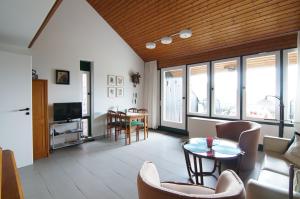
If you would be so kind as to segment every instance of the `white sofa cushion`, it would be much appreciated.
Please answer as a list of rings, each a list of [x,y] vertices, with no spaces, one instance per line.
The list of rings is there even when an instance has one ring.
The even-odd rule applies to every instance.
[[[289,176],[289,167],[290,163],[286,160],[284,159],[283,155],[279,154],[280,153],[271,152],[267,152],[265,153],[264,162],[262,168],[263,170],[267,170],[271,171],[288,176]]]
[[[272,187],[283,190],[288,190],[289,188],[289,176],[284,175],[274,172],[267,170],[261,170],[260,175],[258,179],[259,183],[265,184],[269,184],[273,186]]]
[[[300,134],[296,133],[295,134],[295,138],[293,143],[292,144],[285,153],[284,156],[286,159],[293,163],[299,168],[300,166]]]
[[[153,186],[159,187],[161,186],[160,182],[160,178],[155,165],[151,162],[149,161],[145,161],[141,169],[139,174],[142,179],[146,182]]]

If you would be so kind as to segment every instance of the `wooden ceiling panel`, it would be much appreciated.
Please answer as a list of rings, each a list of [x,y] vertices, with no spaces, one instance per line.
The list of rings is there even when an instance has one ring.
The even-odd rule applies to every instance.
[[[95,9],[145,61],[157,60],[165,66],[175,63],[169,60],[185,59],[189,56],[189,61],[193,55],[197,55],[219,49],[232,47],[258,41],[286,35],[294,33],[300,29],[300,0],[294,0],[205,0],[101,0],[87,0]],[[157,40],[164,36],[172,34],[189,27],[193,32],[193,36],[187,39],[173,38],[173,43],[169,45],[163,45],[157,42],[157,48],[150,50],[145,48],[146,42]]]

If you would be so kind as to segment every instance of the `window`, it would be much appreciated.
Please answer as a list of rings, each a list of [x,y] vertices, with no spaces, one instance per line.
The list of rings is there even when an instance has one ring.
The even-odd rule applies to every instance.
[[[213,69],[212,94],[212,116],[216,117],[235,118],[239,118],[239,58],[233,58],[235,59],[230,59],[217,61],[213,62],[213,66],[212,71]]]
[[[298,73],[297,68],[297,49],[290,49],[284,51],[284,90],[283,88],[284,94],[285,114],[285,120],[287,120],[294,121],[295,113],[295,101],[296,95],[297,77]]]
[[[279,63],[279,52],[272,52],[270,53],[265,53],[256,55],[246,56],[244,58],[244,110],[243,115],[245,119],[266,120],[264,119],[274,120],[279,118],[278,112],[279,110],[279,100],[275,98],[279,96],[279,69],[278,65]]]
[[[209,90],[208,74],[209,68],[209,63],[205,63],[201,64],[191,65],[188,68],[188,76],[189,74],[188,81],[189,79],[188,88],[188,112],[191,114],[208,116],[209,114],[209,100],[208,96]]]

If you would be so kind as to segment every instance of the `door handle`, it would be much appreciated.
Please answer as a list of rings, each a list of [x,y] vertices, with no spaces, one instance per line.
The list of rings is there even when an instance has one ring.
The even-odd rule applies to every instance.
[[[29,108],[26,108],[22,109],[17,110],[19,111],[29,111],[31,109]]]

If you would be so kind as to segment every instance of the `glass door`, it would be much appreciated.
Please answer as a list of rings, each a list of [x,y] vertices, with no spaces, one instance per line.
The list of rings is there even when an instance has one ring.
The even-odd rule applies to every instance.
[[[185,87],[186,89],[186,66],[180,66],[162,69],[161,72],[161,117],[162,117],[161,121],[161,125],[163,126],[180,129],[185,129],[186,101],[185,103],[186,98],[185,93],[186,95]]]
[[[81,83],[81,91],[82,111],[82,118],[83,132],[83,136],[86,138],[91,136],[91,62],[85,61],[80,61]]]

